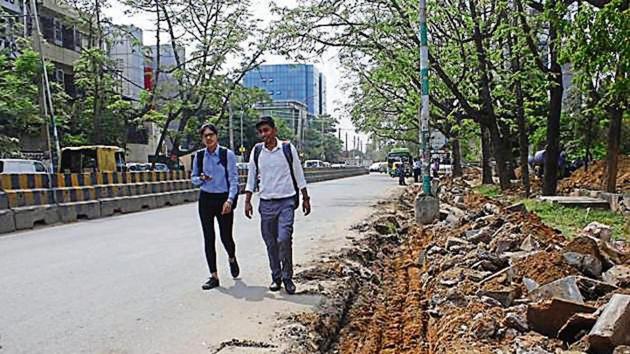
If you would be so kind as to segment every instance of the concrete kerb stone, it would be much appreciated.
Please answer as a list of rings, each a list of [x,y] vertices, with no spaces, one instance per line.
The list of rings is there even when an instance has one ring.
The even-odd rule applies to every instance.
[[[0,234],[5,233],[12,232],[16,230],[15,224],[14,213],[12,210],[6,209],[4,210],[0,210]]]
[[[14,213],[15,225],[16,230],[29,229],[34,227],[35,223],[42,222],[48,225],[59,222],[59,214],[56,205],[42,205],[38,206],[22,207],[12,209]]]
[[[96,200],[92,201],[88,201],[68,203],[61,203],[57,206],[61,222],[71,222],[76,221],[80,218],[94,219],[101,217],[101,203]]]

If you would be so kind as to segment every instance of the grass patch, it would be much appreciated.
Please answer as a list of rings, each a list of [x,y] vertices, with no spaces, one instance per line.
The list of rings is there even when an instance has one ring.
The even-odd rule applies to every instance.
[[[572,238],[591,222],[596,221],[611,226],[613,230],[613,238],[620,239],[630,240],[630,220],[622,215],[606,210],[591,210],[589,211],[585,208],[578,208],[566,207],[551,203],[531,199],[523,200],[528,211],[532,212],[538,215],[546,225],[560,230],[568,239]]]
[[[503,194],[502,193],[499,186],[495,185],[485,185],[485,184],[473,188],[474,191],[486,197],[490,198],[494,198],[499,196]]]

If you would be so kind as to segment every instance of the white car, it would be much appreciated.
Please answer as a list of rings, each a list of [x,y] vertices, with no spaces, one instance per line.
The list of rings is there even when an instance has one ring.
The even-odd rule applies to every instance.
[[[304,168],[322,168],[327,167],[326,165],[327,163],[323,161],[319,160],[306,160],[304,163]]]
[[[43,163],[39,161],[34,160],[18,159],[0,159],[0,173],[25,174],[43,174],[48,173],[47,169]]]

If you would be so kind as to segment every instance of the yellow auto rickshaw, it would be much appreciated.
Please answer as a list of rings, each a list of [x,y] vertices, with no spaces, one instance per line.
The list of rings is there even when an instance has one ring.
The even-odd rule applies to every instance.
[[[94,145],[96,146],[89,146],[69,147],[63,148],[61,153],[60,170],[59,172],[68,173],[99,172],[121,172],[125,171],[125,150],[119,147],[115,146]]]

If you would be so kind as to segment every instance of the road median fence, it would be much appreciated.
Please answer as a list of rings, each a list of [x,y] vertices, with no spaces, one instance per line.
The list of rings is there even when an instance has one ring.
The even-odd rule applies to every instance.
[[[83,173],[71,174],[0,174],[0,234],[31,228],[38,224],[49,224],[72,222],[81,219],[91,219],[113,215],[117,213],[127,213],[196,201],[198,197],[198,189],[193,186],[188,175],[182,171],[164,172]],[[367,174],[367,170],[360,168],[346,168],[342,169],[308,169],[304,172],[309,183]],[[239,173],[239,186],[242,191],[246,182],[247,171],[242,169]]]

